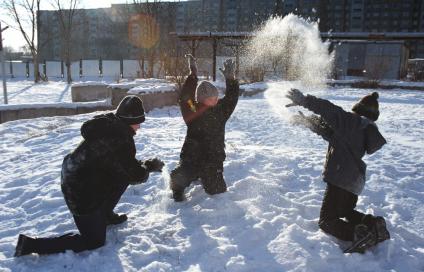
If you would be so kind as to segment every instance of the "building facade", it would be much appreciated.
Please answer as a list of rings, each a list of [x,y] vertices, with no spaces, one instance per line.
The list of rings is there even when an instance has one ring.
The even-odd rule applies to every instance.
[[[172,45],[174,41],[168,34],[174,32],[182,33],[195,32],[239,32],[252,31],[272,15],[284,15],[293,13],[319,23],[319,28],[323,32],[424,32],[424,1],[417,0],[288,0],[190,0],[175,2],[153,2],[134,5],[121,4],[113,5],[109,8],[95,9],[82,9],[77,11],[75,17],[75,25],[72,37],[73,58],[80,59],[116,59],[135,58],[146,50],[134,44],[134,39],[131,35],[146,24],[145,17],[140,24],[129,24],[133,15],[140,14],[151,14],[157,24],[160,38],[155,47],[168,46]],[[38,15],[39,24],[38,41],[41,60],[58,60],[62,58],[63,39],[60,35],[60,27],[56,11],[41,11]],[[419,41],[406,42],[412,58],[424,57],[424,41]]]
[[[216,32],[225,32],[252,31],[255,27],[263,22],[274,13],[276,0],[265,0],[261,1],[249,0],[200,0],[198,1],[193,1],[179,2],[178,5],[176,19],[177,21],[176,26],[177,32],[203,32],[207,31]]]
[[[175,32],[176,12],[176,3],[161,2],[151,6],[139,4],[140,5],[113,4],[110,8],[88,9],[79,9],[75,11],[71,42],[73,60],[86,59],[131,59],[138,58],[140,54],[144,54],[148,51],[161,47],[169,45],[169,32]],[[39,11],[37,16],[39,24],[38,38],[39,54],[40,60],[59,60],[63,59],[64,37],[63,39],[58,12],[51,10]],[[133,36],[136,32],[144,38],[149,40],[148,45],[137,43],[138,37]]]

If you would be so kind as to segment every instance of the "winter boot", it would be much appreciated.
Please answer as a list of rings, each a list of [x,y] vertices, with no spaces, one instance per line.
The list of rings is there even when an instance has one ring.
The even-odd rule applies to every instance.
[[[370,231],[367,226],[363,224],[360,224],[355,226],[354,233],[354,239],[351,246],[344,251],[344,253],[359,253],[363,254],[366,250],[370,248],[376,244],[376,235],[374,231]]]
[[[26,255],[33,253],[34,243],[35,243],[35,239],[22,234],[19,234],[17,246],[16,245],[14,257],[18,257]]]
[[[377,241],[379,243],[388,239],[390,239],[390,235],[386,227],[386,223],[383,217],[379,216],[376,217],[369,214],[368,214],[363,217],[362,222],[362,223],[366,225],[369,229],[374,231],[376,235]]]
[[[108,216],[107,219],[107,225],[116,225],[120,224],[124,222],[128,219],[126,214],[117,214],[112,211]]]
[[[375,231],[377,235],[377,243],[383,242],[384,241],[390,239],[390,234],[387,229],[386,227],[386,223],[383,217],[379,216],[376,216],[374,220],[374,225]]]
[[[175,202],[181,202],[185,200],[184,191],[180,190],[171,190],[173,191],[173,195],[172,196]]]

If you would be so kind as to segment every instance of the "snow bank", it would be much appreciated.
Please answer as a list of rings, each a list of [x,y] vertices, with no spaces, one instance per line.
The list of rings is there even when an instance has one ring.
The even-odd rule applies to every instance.
[[[102,81],[84,81],[80,82],[77,82],[72,84],[72,87],[76,87],[93,86],[105,86],[110,85],[106,82]]]
[[[99,101],[85,102],[81,102],[65,103],[67,102],[59,103],[54,103],[32,104],[24,104],[4,105],[0,105],[0,110],[11,110],[32,109],[54,108],[71,108],[73,109],[81,107],[93,107],[106,106],[110,106],[110,99],[106,99]]]
[[[150,78],[148,79],[137,79],[133,81],[129,81],[120,83],[109,84],[109,87],[115,89],[122,89],[129,90],[128,93],[131,94],[138,94],[149,93],[162,92],[173,91],[176,89],[176,85],[170,82],[163,79]]]

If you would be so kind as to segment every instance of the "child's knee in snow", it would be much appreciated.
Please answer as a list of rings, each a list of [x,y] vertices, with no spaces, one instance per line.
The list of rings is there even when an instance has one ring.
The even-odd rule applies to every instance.
[[[94,239],[90,239],[90,240],[86,242],[87,248],[89,250],[91,250],[99,248],[104,246],[105,244],[105,236],[104,238]]]

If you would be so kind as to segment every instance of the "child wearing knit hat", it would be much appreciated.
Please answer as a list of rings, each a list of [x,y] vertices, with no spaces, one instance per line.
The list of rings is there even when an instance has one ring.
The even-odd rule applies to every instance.
[[[132,95],[124,98],[120,103],[115,113],[102,114],[84,122],[81,129],[82,142],[71,152],[65,156],[62,166],[61,179],[61,188],[66,203],[80,233],[69,233],[61,236],[40,238],[27,236],[23,234],[19,235],[14,257],[26,255],[33,253],[42,254],[51,254],[72,250],[76,252],[95,249],[104,246],[106,239],[106,226],[120,224],[127,220],[127,216],[123,214],[115,214],[114,209],[128,186],[147,182],[150,172],[160,172],[165,163],[156,158],[142,161],[136,159],[136,147],[133,138],[140,127],[140,123],[145,122],[145,113],[142,100],[138,97]]]
[[[223,175],[223,162],[225,159],[225,125],[235,108],[238,101],[239,93],[239,85],[234,75],[235,69],[235,64],[230,60],[225,61],[222,71],[226,80],[226,90],[225,95],[222,99],[218,99],[218,90],[213,84],[207,81],[202,81],[197,87],[197,67],[196,62],[193,56],[187,54],[190,69],[190,73],[181,89],[179,103],[182,115],[187,127],[187,132],[184,143],[181,150],[179,164],[171,173],[171,177],[170,186],[172,190],[174,200],[178,202],[184,200],[184,190],[195,180],[200,178],[200,180],[206,193],[211,195],[225,192],[227,188]]]
[[[372,154],[381,148],[386,142],[375,123],[379,116],[378,92],[374,92],[364,97],[353,106],[352,112],[348,112],[326,100],[309,95],[305,96],[298,89],[291,89],[286,96],[293,102],[286,106],[303,106],[318,115],[305,116],[301,113],[294,116],[294,123],[304,125],[325,139],[329,144],[323,174],[323,179],[327,185],[320,213],[319,226],[323,231],[345,241],[352,241],[351,247],[345,249],[345,253],[363,252],[378,243],[390,238],[384,218],[380,216],[375,217],[369,214],[363,214],[355,209],[358,198],[364,188],[365,180],[366,165],[362,159],[365,153]]]

